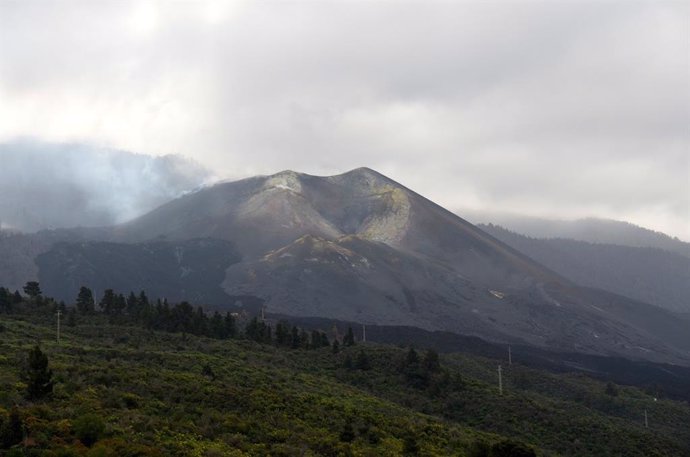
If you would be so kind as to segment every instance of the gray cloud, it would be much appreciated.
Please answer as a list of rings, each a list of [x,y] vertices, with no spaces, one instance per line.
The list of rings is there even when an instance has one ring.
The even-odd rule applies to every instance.
[[[77,144],[59,144],[45,143],[29,140],[22,140],[0,144],[0,160],[2,164],[2,178],[0,182],[0,226],[29,231],[47,228],[83,226],[100,226],[126,221],[203,184],[212,179],[210,173],[194,161],[177,156],[154,157],[105,148],[94,147]]]
[[[690,240],[690,171],[690,47],[690,6],[681,2],[209,2],[1,3],[0,13],[0,140],[23,134],[58,141],[89,141],[150,154],[185,153],[225,177],[241,177],[288,168],[319,174],[335,173],[361,165],[374,167],[449,208],[487,208],[547,217],[597,216],[624,219]]]

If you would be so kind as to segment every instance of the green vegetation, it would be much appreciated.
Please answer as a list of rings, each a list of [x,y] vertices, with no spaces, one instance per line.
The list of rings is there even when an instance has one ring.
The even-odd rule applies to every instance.
[[[29,353],[28,358],[28,367],[25,376],[27,387],[27,398],[30,400],[39,400],[51,395],[53,391],[52,370],[49,369],[47,356],[43,353],[37,344]]]
[[[268,325],[259,319],[233,320],[231,327],[219,313],[209,317],[190,306],[168,306],[171,318],[159,331],[146,320],[127,319],[129,305],[115,305],[116,315],[91,311],[75,315],[74,325],[64,328],[60,345],[55,342],[54,312],[59,306],[48,299],[13,301],[14,293],[0,293],[14,304],[0,316],[0,455],[72,456],[129,456],[320,455],[395,456],[399,455],[496,457],[509,456],[679,456],[690,455],[690,409],[687,404],[652,397],[639,389],[614,385],[617,396],[606,383],[576,374],[558,375],[514,365],[504,368],[504,395],[498,395],[495,360],[460,354],[439,356],[436,352],[334,339],[331,346],[325,333],[296,328],[284,322]],[[40,395],[30,395],[31,372],[38,385],[47,386]],[[649,429],[643,426],[645,409],[650,419]],[[180,315],[192,320],[181,324]]]

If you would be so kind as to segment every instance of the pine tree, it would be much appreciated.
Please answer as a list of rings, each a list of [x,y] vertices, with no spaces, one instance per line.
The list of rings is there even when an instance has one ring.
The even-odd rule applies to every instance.
[[[126,300],[126,310],[127,314],[131,316],[136,317],[140,314],[141,309],[140,306],[140,302],[132,290]]]
[[[222,339],[226,338],[225,334],[224,327],[223,319],[221,315],[218,311],[215,311],[210,321],[210,333],[213,338]]]
[[[321,347],[329,347],[330,345],[330,343],[327,335],[325,332],[321,332]]]
[[[339,343],[337,339],[334,339],[332,346],[332,353],[334,354],[338,354],[340,351],[340,347]]]
[[[430,377],[428,371],[423,368],[418,353],[411,347],[409,350],[403,363],[401,371],[405,376],[408,384],[415,388],[422,389],[428,386]]]
[[[28,281],[23,288],[24,291],[32,300],[38,297],[42,294],[39,283],[36,281]]]
[[[289,346],[291,342],[291,339],[288,328],[288,324],[282,321],[277,323],[275,333],[275,342],[277,346]]]
[[[202,307],[198,305],[193,321],[192,330],[195,335],[203,335],[205,336],[209,334],[208,323],[208,319]]]
[[[291,335],[291,348],[294,349],[298,349],[300,346],[301,342],[299,334],[299,330],[298,328],[293,326],[292,328]]]
[[[0,313],[4,312],[8,313],[12,311],[12,299],[9,290],[4,288],[0,288]]]
[[[114,307],[112,311],[112,314],[116,316],[123,314],[127,307],[127,303],[126,299],[123,294],[117,294],[115,298]]]
[[[114,310],[115,306],[116,296],[113,289],[106,289],[102,298],[99,303],[100,307],[105,314],[111,314]]]
[[[430,372],[434,373],[440,371],[441,367],[438,353],[432,349],[429,349],[426,353],[423,361],[423,365],[424,369]]]
[[[322,346],[321,345],[321,336],[319,331],[315,330],[313,330],[311,334],[310,348],[313,349],[317,349]]]
[[[230,312],[227,312],[224,319],[224,334],[226,338],[235,338],[237,333],[236,328],[235,319]]]
[[[411,367],[409,366],[415,365],[419,363],[419,357],[417,353],[413,347],[410,347],[406,357],[405,362],[406,367]]]
[[[26,375],[27,381],[27,397],[31,400],[38,400],[43,398],[52,394],[54,384],[52,380],[52,370],[49,369],[47,356],[43,353],[37,344],[29,353],[28,362],[28,367]]]
[[[245,327],[245,335],[247,339],[254,341],[260,341],[259,329],[259,325],[258,318],[255,316],[249,321]]]
[[[616,385],[609,381],[606,386],[605,391],[606,394],[610,396],[614,397],[618,396],[618,389]]]
[[[346,335],[344,339],[343,340],[343,345],[347,347],[347,346],[351,346],[355,345],[355,341],[353,332],[352,327],[348,327],[348,330]]]
[[[69,327],[75,327],[76,325],[76,310],[75,308],[71,308],[67,314],[67,321],[66,325]]]
[[[366,353],[364,350],[360,350],[357,356],[355,363],[355,368],[359,369],[360,370],[369,370],[371,367],[368,355]]]
[[[310,345],[310,339],[309,335],[306,331],[306,330],[302,329],[300,332],[300,347],[303,349],[309,349]]]
[[[76,308],[80,314],[89,314],[95,312],[95,306],[93,294],[90,288],[83,286],[80,289],[76,302]]]
[[[142,290],[139,295],[138,301],[139,301],[140,306],[144,307],[148,307],[150,304],[149,300],[144,290]]]

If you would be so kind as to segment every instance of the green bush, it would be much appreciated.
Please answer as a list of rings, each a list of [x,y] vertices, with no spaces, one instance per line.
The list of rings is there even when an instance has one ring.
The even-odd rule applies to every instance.
[[[75,434],[80,441],[86,446],[90,447],[100,439],[105,430],[105,425],[101,418],[94,414],[86,414],[76,419],[73,426]]]
[[[510,440],[503,440],[493,445],[489,453],[488,457],[536,457],[536,454],[534,450],[522,443]]]

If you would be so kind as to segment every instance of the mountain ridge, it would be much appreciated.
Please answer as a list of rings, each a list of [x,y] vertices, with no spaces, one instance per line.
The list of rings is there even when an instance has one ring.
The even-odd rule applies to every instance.
[[[655,247],[690,257],[690,243],[662,232],[650,229],[625,221],[594,217],[587,217],[573,220],[559,219],[553,219],[487,211],[467,210],[464,213],[476,225],[485,225],[494,224],[528,237],[543,239],[570,239],[601,244],[613,244],[634,247]]]
[[[484,230],[538,261],[581,285],[603,289],[662,307],[675,312],[690,312],[690,259],[681,254],[654,247],[636,247],[590,242],[559,238],[540,239],[528,237],[495,225],[483,225],[479,226]]]
[[[370,323],[402,325],[474,335],[495,341],[677,363],[690,363],[690,337],[677,333],[678,320],[660,308],[602,292],[583,288],[451,212],[389,178],[366,167],[324,178],[290,171],[215,185],[183,196],[125,224],[97,230],[65,231],[81,242],[59,252],[48,246],[52,267],[38,266],[45,290],[54,295],[60,284],[78,282],[64,275],[84,270],[75,267],[64,273],[60,265],[79,265],[86,252],[106,250],[105,242],[126,245],[159,242],[173,245],[197,238],[231,242],[240,258],[227,266],[218,283],[231,306],[233,296],[251,296],[263,301],[270,311],[305,317],[322,317]],[[113,272],[133,270],[127,262],[113,260]],[[151,257],[144,250],[137,253],[140,264],[149,264]],[[142,283],[132,280],[132,290],[137,290]],[[660,329],[665,325],[671,330],[668,335]],[[223,305],[222,297],[217,298],[215,304]]]

